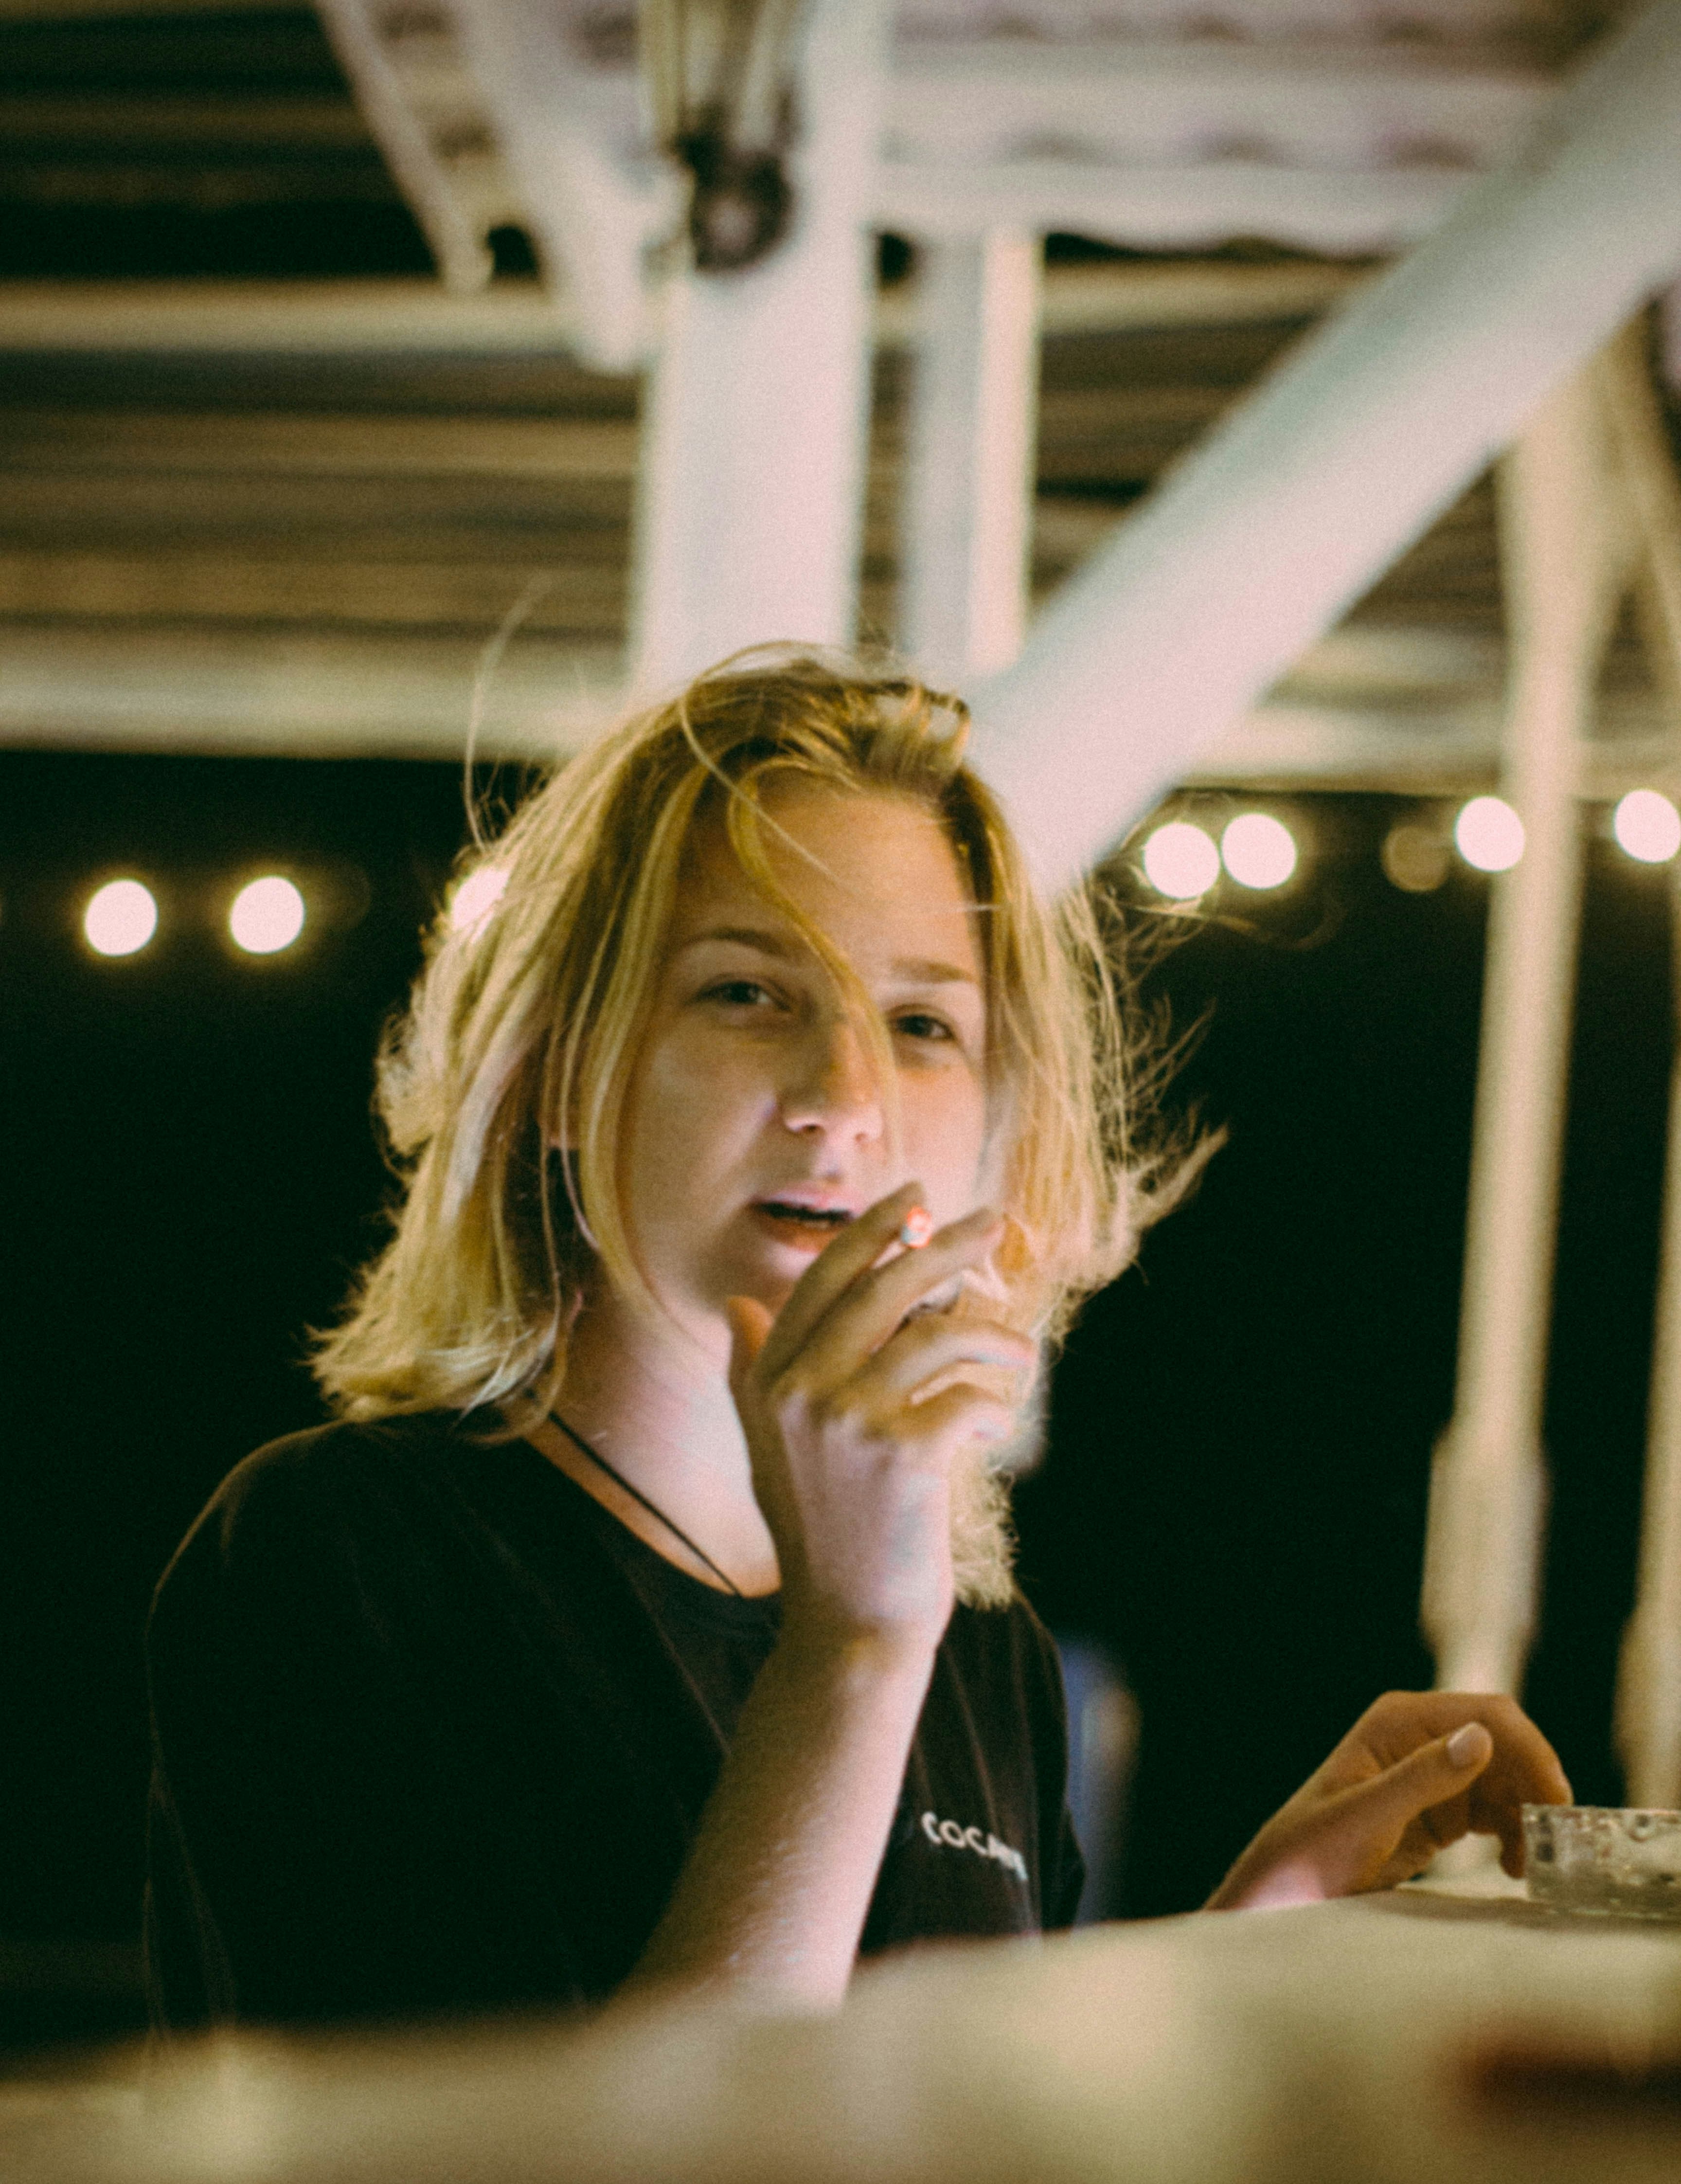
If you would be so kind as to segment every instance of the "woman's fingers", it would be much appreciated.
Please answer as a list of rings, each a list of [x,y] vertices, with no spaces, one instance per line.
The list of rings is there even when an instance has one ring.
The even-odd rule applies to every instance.
[[[796,1284],[776,1319],[773,1334],[765,1346],[765,1368],[772,1373],[798,1353],[811,1332],[843,1290],[873,1265],[894,1239],[921,1196],[921,1187],[913,1181],[881,1200],[839,1231]]]
[[[911,1184],[871,1207],[838,1234],[798,1284],[773,1324],[763,1306],[738,1295],[726,1301],[732,1337],[731,1385],[747,1435],[755,1492],[777,1546],[788,1616],[810,1613],[828,1632],[845,1624],[937,1640],[952,1607],[948,1469],[959,1447],[971,1439],[1000,1440],[1013,1429],[1016,1412],[1005,1378],[1033,1362],[1033,1346],[1010,1329],[983,1322],[916,1311],[988,1248],[1000,1224],[988,1211],[967,1216],[927,1239],[920,1187]],[[905,1248],[883,1265],[896,1238]]]
[[[881,1407],[893,1401],[915,1401],[918,1390],[955,1368],[974,1365],[1003,1368],[1005,1372],[1026,1373],[1036,1364],[1037,1352],[1033,1343],[1011,1329],[993,1322],[926,1316],[909,1319],[881,1346],[850,1384],[860,1403],[866,1407]]]
[[[895,1416],[893,1438],[905,1455],[918,1468],[943,1468],[966,1441],[976,1437],[994,1442],[1006,1440],[1016,1427],[1016,1410],[988,1391],[961,1382]]]
[[[1372,1703],[1350,1735],[1385,1768],[1424,1744],[1472,1722],[1479,1722],[1493,1739],[1494,1754],[1483,1789],[1485,1793],[1508,1794],[1517,1802],[1568,1802],[1572,1794],[1569,1782],[1550,1743],[1514,1699],[1494,1693],[1389,1691]]]
[[[1435,1851],[1464,1833],[1467,1824],[1467,1792],[1491,1756],[1494,1742],[1482,1725],[1472,1724],[1418,1748],[1389,1768],[1323,1800],[1299,1794],[1255,1839],[1213,1900],[1216,1908],[1261,1908],[1333,1897],[1389,1885],[1425,1864]]]
[[[1513,1698],[1493,1693],[1390,1692],[1372,1705],[1350,1736],[1386,1772],[1398,1761],[1436,1741],[1475,1724],[1491,1741],[1491,1757],[1471,1791],[1467,1825],[1500,1836],[1503,1867],[1516,1878],[1523,1869],[1522,1808],[1526,1803],[1568,1803],[1573,1792],[1551,1744]]]
[[[1389,1692],[1373,1703],[1311,1779],[1260,1832],[1211,1901],[1215,1908],[1299,1900],[1391,1885],[1421,1869],[1436,1852],[1472,1830],[1500,1836],[1503,1866],[1516,1877],[1522,1869],[1522,1803],[1569,1802],[1569,1784],[1549,1742],[1514,1701],[1494,1694]]]
[[[1425,1858],[1464,1833],[1468,1824],[1467,1793],[1493,1757],[1495,1741],[1485,1727],[1474,1722],[1418,1748],[1378,1775],[1346,1792],[1326,1808],[1328,1847],[1338,1872],[1327,1872],[1334,1892],[1389,1878],[1384,1869],[1411,1831],[1416,1830]]]
[[[982,1256],[993,1243],[1000,1225],[999,1217],[988,1208],[980,1208],[938,1230],[926,1245],[859,1273],[830,1304],[799,1351],[800,1373],[822,1384],[832,1384],[855,1372],[893,1335],[916,1306]]]

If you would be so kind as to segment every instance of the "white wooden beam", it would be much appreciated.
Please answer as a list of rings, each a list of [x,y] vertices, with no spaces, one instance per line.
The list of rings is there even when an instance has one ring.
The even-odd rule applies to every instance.
[[[1581,371],[1550,397],[1503,463],[1500,476],[1503,545],[1513,651],[1502,791],[1525,828],[1522,859],[1492,882],[1455,1407],[1433,1473],[1422,1614],[1443,1689],[1517,1692],[1535,1617],[1545,1490],[1542,1430],[1558,1190],[1581,895],[1582,834],[1574,801],[1577,746],[1587,738],[1597,671],[1616,595],[1601,416],[1591,370]]]
[[[381,278],[281,281],[196,280],[0,282],[0,354],[64,353],[121,354],[563,354],[576,344],[576,327],[563,304],[536,281],[506,281],[466,294],[430,278]]]
[[[576,307],[534,281],[502,281],[474,293],[453,292],[435,279],[381,277],[320,281],[42,281],[0,282],[0,355],[47,352],[125,354],[557,354],[580,343]],[[1043,275],[1042,325],[1045,336],[1196,326],[1224,326],[1316,316],[1372,276],[1364,266],[1311,262],[1190,261],[1052,265]],[[914,282],[878,293],[874,315],[876,346],[905,346],[918,339],[922,313]],[[652,313],[638,337],[642,350],[651,347]]]
[[[776,639],[843,644],[853,635],[865,471],[874,247],[865,224],[881,81],[885,0],[812,0],[801,56],[803,136],[793,168],[797,207],[791,234],[763,263],[738,274],[680,276],[668,292],[662,340],[648,387],[635,546],[633,677],[639,688],[664,689],[742,647]]]
[[[880,227],[919,237],[960,237],[1012,225],[1077,235],[1138,250],[1195,251],[1258,236],[1294,248],[1336,254],[1386,254],[1414,243],[1441,226],[1474,179],[1466,169],[1419,166],[1347,171],[1235,160],[1205,164],[1121,166],[1067,159],[940,164],[902,159],[882,163],[874,197],[873,216]]]
[[[1256,234],[1320,252],[1372,254],[1412,242],[1443,218],[1470,176],[1500,158],[1554,91],[1547,59],[1470,21],[1433,41],[1394,41],[1375,20],[1304,36],[1302,18],[1225,42],[1197,34],[1021,36],[1005,23],[896,41],[882,94],[891,110],[867,135],[867,217],[919,237],[973,236],[1001,226],[1064,230],[1143,248],[1195,248]],[[427,10],[380,10],[371,0],[324,0],[381,141],[422,218],[436,226],[462,279],[472,276],[474,237],[509,212],[477,217],[480,198],[512,185],[550,277],[574,306],[582,351],[600,364],[623,363],[636,351],[644,248],[671,235],[679,219],[669,176],[652,157],[635,70],[600,53],[599,11],[587,0],[444,0]],[[479,153],[445,113],[465,102],[478,119]],[[465,220],[468,242],[449,235]]]
[[[1678,1047],[1671,1077],[1659,1282],[1654,1317],[1653,1353],[1636,1604],[1624,1635],[1619,1667],[1616,1712],[1617,1745],[1625,1769],[1626,1797],[1630,1804],[1673,1809],[1681,1805],[1681,1045]],[[1672,920],[1681,929],[1681,896],[1672,894]],[[1681,948],[1676,949],[1675,969],[1681,979]]]
[[[1388,42],[1370,34],[1316,38],[1286,33],[1245,40],[1129,35],[1049,39],[1031,36],[897,40],[885,113],[888,160],[928,166],[1005,166],[1037,156],[1121,166],[1179,166],[1246,158],[1251,164],[1345,170],[1425,163],[1474,171],[1507,158],[1557,84],[1555,72],[1498,45]]]
[[[1672,1079],[1660,1275],[1655,1316],[1641,1540],[1635,1608],[1624,1635],[1617,1698],[1617,1732],[1630,1803],[1671,1808],[1681,1804],[1681,1044],[1678,1045]],[[1600,378],[1617,452],[1643,554],[1648,638],[1668,701],[1672,768],[1681,754],[1681,485],[1650,375],[1645,326],[1638,323],[1604,360]],[[1672,895],[1673,973],[1681,992],[1681,864]]]
[[[1020,649],[1026,622],[1033,520],[1042,251],[1037,235],[1002,230],[982,238],[932,245],[923,250],[917,277],[921,335],[916,349],[902,493],[900,644],[921,671],[938,680],[955,680],[1004,668]]]
[[[89,566],[0,557],[0,748],[454,757],[462,755],[474,663],[483,642],[462,625],[486,626],[518,595],[523,569],[364,569],[332,594],[331,566],[263,570],[237,561],[203,574],[191,556],[137,566],[109,558]],[[1350,699],[1339,705],[1269,702],[1255,709],[1185,777],[1189,784],[1305,791],[1363,790],[1444,800],[1495,788],[1500,766],[1500,706],[1490,700],[1389,710]],[[617,644],[551,627],[580,588],[588,595],[584,622],[608,621],[596,571],[564,574],[498,669],[478,747],[487,759],[554,758],[576,749],[622,714],[626,696]],[[1674,778],[1674,738],[1647,707],[1623,705],[1600,715],[1607,733],[1580,754],[1578,797],[1601,805],[1633,788]],[[456,627],[402,627],[407,613],[424,611],[449,604]]]
[[[0,747],[276,755],[459,759],[465,748],[475,673],[485,640],[474,634],[192,624],[159,627],[18,621],[0,627]],[[504,655],[490,690],[480,749],[485,755],[552,761],[617,718],[623,699],[616,649],[522,635]]]
[[[1660,298],[1660,358],[1665,380],[1669,387],[1681,393],[1681,281],[1671,285]]]
[[[976,755],[1004,794],[1050,883],[1071,880],[1149,806],[1373,581],[1506,443],[1545,393],[1603,342],[1681,265],[1681,0],[1658,0],[1604,45],[1548,112],[1535,140],[1503,171],[1471,187],[1446,226],[1301,346],[1117,532],[1046,609],[1015,667],[977,688]]]

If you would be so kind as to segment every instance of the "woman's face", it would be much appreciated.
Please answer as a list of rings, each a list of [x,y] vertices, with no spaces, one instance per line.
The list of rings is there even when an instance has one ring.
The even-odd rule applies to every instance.
[[[654,1295],[671,1317],[712,1351],[727,1351],[725,1299],[744,1294],[775,1310],[843,1222],[905,1181],[918,1180],[936,1223],[945,1223],[978,1202],[986,1137],[986,1006],[976,914],[939,822],[919,804],[882,793],[848,795],[813,785],[772,794],[766,809],[788,840],[765,829],[771,866],[780,886],[849,963],[880,1011],[891,1038],[899,1112],[898,1142],[890,1142],[886,1104],[860,1030],[794,925],[763,900],[740,871],[719,822],[700,830],[685,868],[651,1022],[631,1081],[626,1140],[626,1207],[637,1257]]]

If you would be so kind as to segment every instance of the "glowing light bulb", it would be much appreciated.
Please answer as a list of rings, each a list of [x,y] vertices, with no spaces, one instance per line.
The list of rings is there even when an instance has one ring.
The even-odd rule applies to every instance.
[[[241,949],[250,954],[265,955],[279,952],[292,944],[302,932],[307,915],[303,898],[295,884],[280,875],[269,875],[253,881],[240,890],[229,910],[228,925],[232,939]]]
[[[1462,807],[1455,822],[1454,838],[1462,857],[1475,868],[1490,873],[1503,872],[1517,865],[1524,850],[1525,833],[1521,818],[1510,805],[1496,796],[1475,797]]]
[[[477,930],[488,918],[504,892],[508,883],[507,870],[483,864],[470,873],[454,891],[448,906],[448,922],[452,931],[470,933]]]
[[[1420,894],[1433,891],[1442,884],[1447,875],[1450,856],[1447,844],[1435,830],[1415,822],[1401,822],[1390,829],[1384,839],[1380,854],[1383,870],[1393,885],[1404,891]]]
[[[1667,797],[1652,789],[1638,789],[1627,794],[1617,804],[1613,816],[1613,831],[1617,842],[1628,855],[1643,863],[1656,864],[1670,861],[1681,848],[1681,814]]]
[[[83,914],[83,931],[89,945],[98,954],[112,958],[131,956],[143,948],[153,937],[158,924],[158,905],[149,889],[136,879],[125,878],[110,882],[100,887],[88,900]]]
[[[1201,827],[1186,822],[1172,822],[1158,828],[1148,838],[1142,855],[1146,878],[1159,893],[1176,901],[1190,900],[1203,894],[1217,879],[1221,867],[1220,854],[1210,835]]]
[[[1236,817],[1223,829],[1219,850],[1226,870],[1239,883],[1252,889],[1268,889],[1282,885],[1291,878],[1298,864],[1298,847],[1289,828],[1275,817],[1263,812],[1250,812]]]

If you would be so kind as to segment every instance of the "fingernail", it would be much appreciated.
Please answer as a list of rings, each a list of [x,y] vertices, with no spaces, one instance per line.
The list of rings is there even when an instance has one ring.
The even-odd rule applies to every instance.
[[[917,1204],[908,1212],[899,1231],[899,1240],[907,1249],[916,1250],[922,1248],[929,1242],[934,1232],[933,1217],[926,1207]]]
[[[1468,1766],[1482,1756],[1483,1739],[1486,1733],[1480,1724],[1473,1722],[1462,1726],[1447,1741],[1446,1752],[1450,1763],[1456,1768]]]

